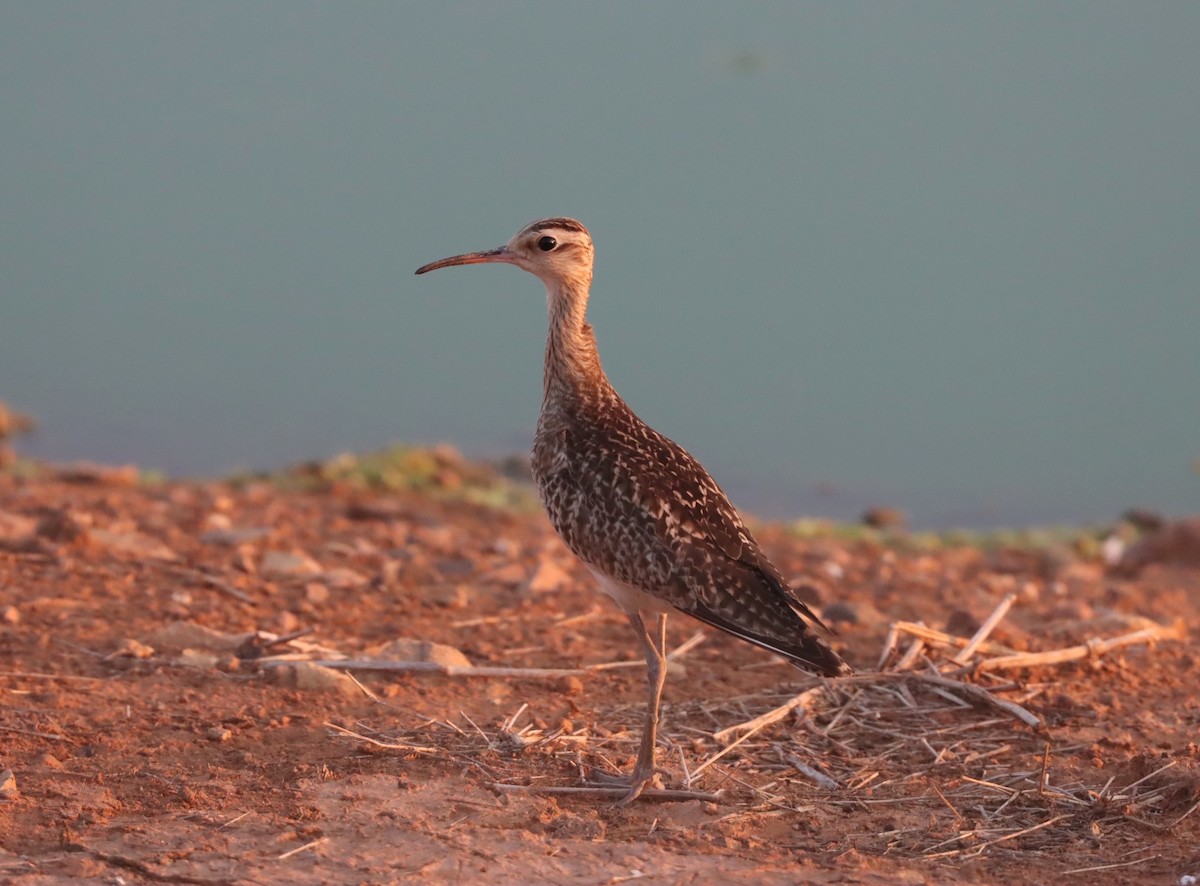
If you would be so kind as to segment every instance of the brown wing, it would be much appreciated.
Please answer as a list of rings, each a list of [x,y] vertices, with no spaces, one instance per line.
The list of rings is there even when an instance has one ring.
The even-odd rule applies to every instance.
[[[571,428],[569,480],[560,487],[572,500],[552,504],[552,489],[546,505],[563,538],[582,559],[615,578],[643,589],[698,619],[786,657],[802,668],[831,675],[849,671],[839,657],[807,624],[820,625],[818,617],[793,594],[780,574],[763,554],[725,494],[688,452],[638,419],[623,403],[601,421]]]

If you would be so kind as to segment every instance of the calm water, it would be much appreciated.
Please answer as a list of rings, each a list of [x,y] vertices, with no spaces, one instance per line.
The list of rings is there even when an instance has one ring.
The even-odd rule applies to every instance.
[[[413,278],[422,262],[503,242],[530,219],[573,214],[591,227],[599,252],[592,315],[609,375],[642,416],[698,454],[740,504],[765,514],[855,515],[866,503],[898,504],[920,525],[992,525],[1108,518],[1134,503],[1180,513],[1200,509],[1200,195],[1200,4],[1176,3],[652,4],[252,4],[2,3],[0,8],[0,397],[39,416],[44,430],[23,451],[50,457],[132,461],[178,473],[205,473],[380,446],[391,440],[453,441],[472,454],[499,454],[526,448],[539,404],[544,307],[540,283],[508,267],[464,268]]]

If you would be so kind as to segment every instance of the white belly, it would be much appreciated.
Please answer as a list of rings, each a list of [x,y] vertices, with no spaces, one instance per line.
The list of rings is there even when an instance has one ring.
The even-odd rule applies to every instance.
[[[607,576],[589,565],[588,568],[595,578],[601,590],[613,599],[621,609],[627,613],[637,612],[660,613],[669,613],[673,608],[668,603],[633,586]]]

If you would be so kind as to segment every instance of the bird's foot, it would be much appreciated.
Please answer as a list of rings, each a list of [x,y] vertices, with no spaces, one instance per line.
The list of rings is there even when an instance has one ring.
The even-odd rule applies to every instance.
[[[589,772],[584,784],[591,786],[614,787],[625,787],[629,789],[628,793],[614,804],[618,807],[624,807],[635,801],[648,788],[662,789],[663,785],[658,772],[652,769],[645,771],[635,769],[631,775],[621,775],[602,772],[594,769]]]

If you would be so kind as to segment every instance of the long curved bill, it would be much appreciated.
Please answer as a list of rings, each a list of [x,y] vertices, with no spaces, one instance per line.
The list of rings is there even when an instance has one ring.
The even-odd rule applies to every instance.
[[[419,275],[441,268],[450,266],[497,262],[512,263],[512,256],[507,247],[503,246],[491,250],[476,252],[450,257],[427,264],[417,269],[415,273]]]

